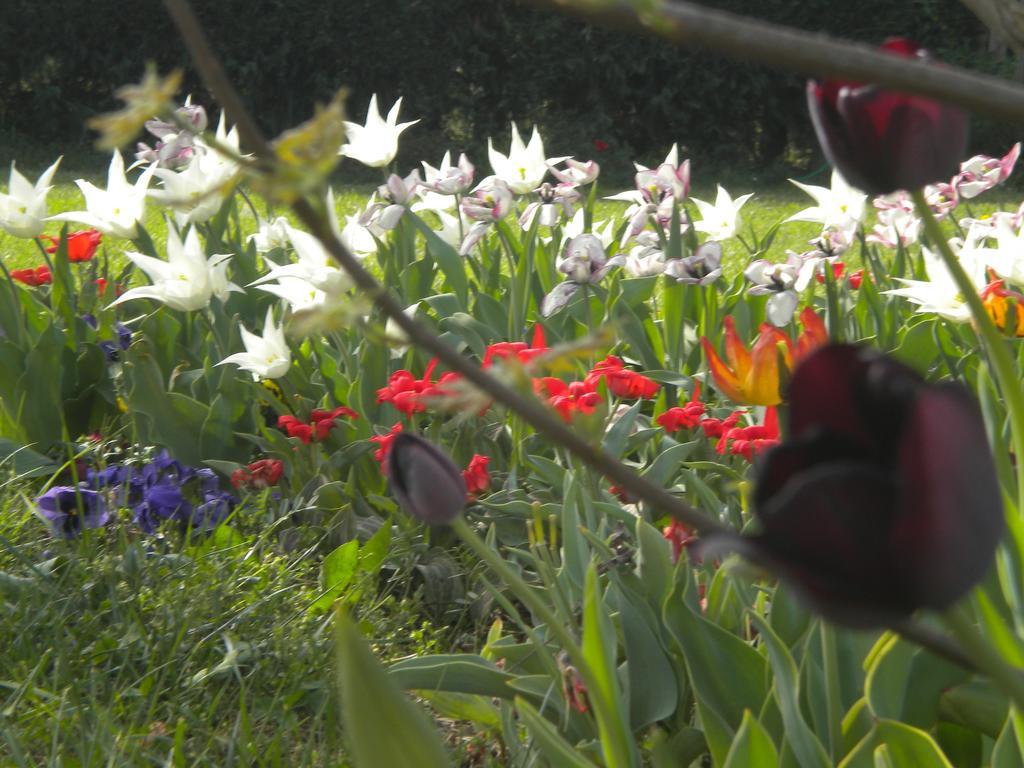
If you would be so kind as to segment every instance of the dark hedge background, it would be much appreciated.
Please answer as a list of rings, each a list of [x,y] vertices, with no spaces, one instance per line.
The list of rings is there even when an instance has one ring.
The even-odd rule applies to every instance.
[[[422,118],[422,122],[403,136],[401,166],[422,158],[437,162],[444,147],[467,150],[482,164],[488,134],[507,147],[508,120],[540,125],[549,151],[591,157],[595,138],[610,145],[602,160],[626,172],[633,156],[656,162],[674,140],[704,166],[744,172],[795,162],[810,167],[819,162],[808,130],[801,78],[724,60],[704,52],[676,49],[653,39],[612,32],[505,0],[194,0],[227,67],[266,130],[275,133],[308,117],[315,101],[324,101],[342,84],[350,89],[349,112],[361,122],[371,93],[378,92],[384,109],[403,94],[403,119]],[[163,70],[187,65],[187,56],[158,0],[1,0],[0,5],[0,149],[85,146],[91,141],[82,121],[114,104],[110,93],[118,85],[138,80],[147,59]],[[987,53],[984,27],[955,0],[717,0],[709,5],[858,40],[879,41],[890,34],[910,35],[946,60],[1006,75],[1013,65]],[[1008,125],[979,124],[974,133],[975,148],[997,153],[1016,138]],[[211,104],[189,69],[189,86],[200,102]]]

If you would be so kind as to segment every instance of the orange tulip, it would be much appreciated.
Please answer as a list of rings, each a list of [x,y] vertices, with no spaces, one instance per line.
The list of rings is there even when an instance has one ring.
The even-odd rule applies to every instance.
[[[728,362],[723,361],[706,337],[701,339],[716,388],[726,397],[734,402],[755,405],[778,405],[781,401],[779,387],[780,371],[779,366],[780,358],[788,371],[792,363],[793,345],[789,337],[777,328],[766,323],[761,325],[758,337],[749,351],[740,339],[731,316],[724,319],[725,329],[725,356]]]

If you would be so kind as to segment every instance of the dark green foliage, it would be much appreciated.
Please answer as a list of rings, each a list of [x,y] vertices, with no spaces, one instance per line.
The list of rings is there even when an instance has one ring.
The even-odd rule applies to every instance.
[[[682,50],[653,39],[593,27],[507,0],[488,2],[408,0],[351,0],[315,3],[308,0],[223,0],[194,4],[230,74],[266,130],[275,133],[308,117],[315,101],[326,101],[339,85],[351,88],[350,112],[361,121],[371,93],[378,92],[385,110],[400,94],[405,97],[402,116],[423,121],[403,137],[400,165],[422,158],[436,162],[443,146],[467,150],[480,162],[488,135],[507,142],[508,120],[539,124],[550,146],[585,157],[595,156],[594,139],[607,142],[609,150],[595,155],[611,170],[628,171],[633,156],[655,163],[675,140],[704,167],[728,165],[735,169],[774,162],[787,150],[814,147],[804,104],[802,77],[730,62],[699,50]],[[164,69],[186,65],[186,54],[159,0],[36,3],[32,0],[8,0],[0,5],[0,143],[16,148],[29,140],[64,146],[86,140],[85,118],[113,106],[112,90],[120,84],[138,80],[147,59]],[[840,3],[829,0],[717,0],[707,5],[871,43],[896,34],[912,36],[947,60],[991,72],[1009,68],[985,52],[986,33],[978,21],[955,0]],[[1011,139],[1002,127],[989,125],[976,132],[978,150],[1003,152]],[[190,69],[186,85],[201,102],[211,101]]]

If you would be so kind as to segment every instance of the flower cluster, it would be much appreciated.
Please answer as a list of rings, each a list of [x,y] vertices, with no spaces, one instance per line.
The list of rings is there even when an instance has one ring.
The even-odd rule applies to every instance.
[[[340,418],[355,419],[359,415],[353,410],[345,406],[340,406],[331,410],[313,409],[308,421],[304,421],[293,415],[281,415],[278,419],[278,427],[291,437],[300,439],[302,443],[307,445],[314,441],[321,441],[325,440]]]
[[[262,490],[277,485],[283,474],[284,466],[282,460],[270,459],[263,459],[250,463],[245,467],[234,471],[231,476],[231,483],[236,488],[249,488],[257,490]]]
[[[208,531],[220,524],[231,514],[238,502],[236,497],[220,488],[219,478],[212,469],[184,466],[163,450],[153,459],[142,464],[114,463],[100,469],[87,469],[84,473],[85,479],[76,486],[54,486],[35,500],[38,513],[46,521],[54,535],[66,538],[76,537],[83,529],[104,527],[114,519],[112,508],[131,508],[134,523],[146,533],[156,533],[165,523],[173,523],[183,530]]]

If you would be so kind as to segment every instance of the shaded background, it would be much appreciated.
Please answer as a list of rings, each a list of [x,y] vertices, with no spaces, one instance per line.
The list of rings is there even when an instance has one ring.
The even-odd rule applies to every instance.
[[[340,85],[350,88],[349,117],[362,122],[371,93],[378,92],[383,109],[404,95],[402,118],[422,121],[403,136],[398,162],[402,171],[422,158],[436,164],[445,148],[466,151],[482,165],[488,135],[506,150],[509,120],[540,126],[548,152],[598,158],[610,173],[627,178],[633,157],[657,164],[674,140],[698,171],[768,180],[799,170],[811,173],[822,164],[805,113],[802,78],[669,46],[655,39],[596,28],[508,0],[200,0],[194,3],[230,73],[267,132],[277,133],[309,116],[316,101],[326,101]],[[148,59],[163,72],[178,66],[186,68],[188,88],[199,102],[211,105],[159,0],[4,0],[0,5],[0,164],[14,158],[29,167],[58,153],[89,156],[91,139],[83,121],[116,105],[111,92],[119,85],[138,80]],[[955,0],[895,0],[839,3],[834,0],[719,0],[705,4],[789,25],[874,43],[894,34],[909,35],[948,61],[1012,78],[1016,60],[990,50],[986,28]],[[971,149],[995,154],[1005,151],[1018,135],[1010,125],[976,121]],[[98,167],[106,166],[107,158],[95,155]],[[349,162],[345,174],[362,172]]]

